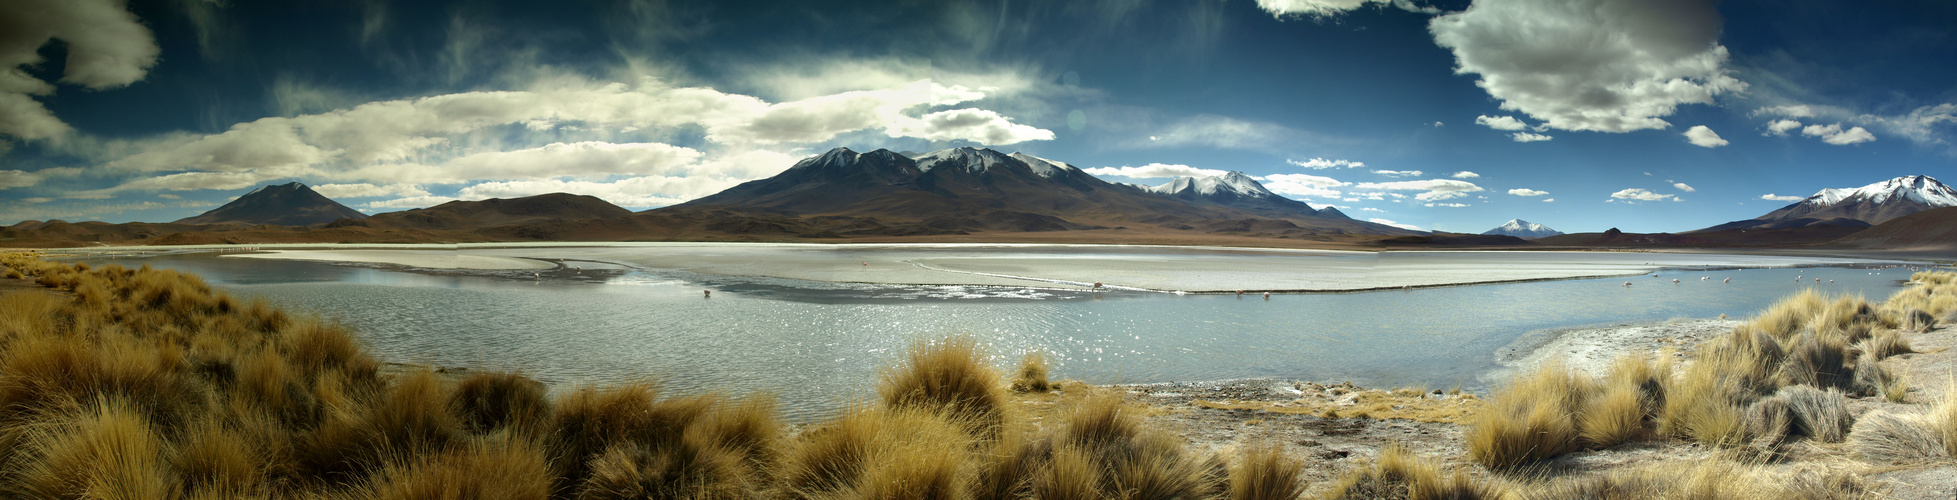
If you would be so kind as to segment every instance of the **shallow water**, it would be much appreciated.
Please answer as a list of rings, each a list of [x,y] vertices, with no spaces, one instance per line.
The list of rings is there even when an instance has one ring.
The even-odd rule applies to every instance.
[[[1018,287],[869,285],[624,269],[549,273],[538,279],[524,273],[444,275],[312,262],[224,259],[202,254],[90,262],[169,267],[199,274],[223,289],[342,320],[357,329],[380,357],[394,361],[520,369],[551,383],[602,383],[652,377],[679,391],[774,392],[792,418],[810,418],[873,394],[878,367],[900,362],[905,347],[915,340],[966,334],[986,344],[1003,369],[1028,350],[1046,351],[1054,376],[1096,383],[1139,383],[1266,377],[1352,382],[1373,386],[1479,387],[1478,375],[1493,368],[1492,353],[1524,333],[1548,328],[1755,313],[1785,295],[1807,287],[1880,299],[1893,291],[1909,271],[1835,267],[1658,272],[1659,276],[1557,281],[1358,293],[1259,296],[1104,293]]]

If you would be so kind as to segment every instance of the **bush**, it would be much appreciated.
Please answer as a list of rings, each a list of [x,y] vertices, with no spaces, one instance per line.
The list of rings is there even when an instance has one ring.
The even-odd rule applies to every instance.
[[[937,344],[918,343],[911,347],[908,360],[897,368],[884,371],[878,389],[885,405],[894,408],[913,408],[945,413],[948,419],[970,425],[975,434],[987,438],[996,437],[1004,424],[1007,398],[1000,384],[1000,377],[985,361],[985,357],[974,341],[968,338],[953,338]]]
[[[1012,383],[1011,388],[1014,392],[1025,393],[1031,392],[1044,393],[1051,391],[1054,387],[1048,380],[1048,369],[1044,355],[1038,352],[1029,352],[1023,357],[1017,376]]]

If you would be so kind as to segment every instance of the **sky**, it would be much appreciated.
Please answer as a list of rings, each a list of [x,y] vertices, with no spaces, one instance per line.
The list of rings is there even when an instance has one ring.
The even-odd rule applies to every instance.
[[[1154,185],[1176,176],[1245,172],[1280,194],[1360,218],[1425,230],[1480,232],[1517,217],[1565,231],[1679,232],[1758,216],[1825,188],[1854,187],[1914,173],[1957,180],[1957,2],[1945,0],[1854,2],[1798,0],[1259,0],[561,1],[8,0],[0,4],[0,224],[45,219],[162,222],[195,215],[263,185],[298,181],[364,213],[396,211],[452,201],[566,192],[594,195],[635,211],[675,204],[782,171],[799,159],[837,147],[919,152],[976,145],[1068,162],[1109,181]]]

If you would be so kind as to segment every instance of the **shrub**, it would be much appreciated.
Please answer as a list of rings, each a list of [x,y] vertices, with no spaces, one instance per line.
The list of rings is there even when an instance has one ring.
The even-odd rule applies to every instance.
[[[1247,448],[1238,462],[1231,470],[1229,496],[1231,500],[1292,500],[1300,497],[1305,489],[1301,477],[1301,463],[1286,456],[1281,445],[1272,444]]]
[[[1445,473],[1436,465],[1415,455],[1400,445],[1385,447],[1376,461],[1353,470],[1341,477],[1326,498],[1331,499],[1436,499],[1464,499],[1501,498],[1506,494],[1497,486],[1475,481],[1466,475]]]
[[[1029,352],[1023,358],[1016,378],[1012,382],[1011,388],[1014,392],[1025,393],[1031,392],[1044,393],[1052,390],[1053,386],[1048,380],[1048,369],[1044,355],[1038,352]]]
[[[31,434],[28,454],[32,459],[8,487],[21,497],[48,498],[70,498],[81,492],[89,492],[96,498],[168,498],[179,488],[167,458],[167,444],[138,410],[115,396],[95,400],[62,425],[36,428]]]
[[[459,382],[452,394],[450,404],[456,411],[465,428],[475,433],[487,433],[510,426],[532,432],[536,431],[549,420],[551,408],[543,384],[518,374],[502,372],[476,372]]]
[[[1498,469],[1513,469],[1580,449],[1579,430],[1575,420],[1599,387],[1583,375],[1570,372],[1559,362],[1553,362],[1510,378],[1508,386],[1501,389],[1476,417],[1466,435],[1470,457],[1485,466]]]
[[[1000,386],[1000,376],[984,362],[985,357],[974,341],[968,338],[953,338],[937,344],[918,343],[911,347],[908,360],[897,368],[884,370],[879,388],[884,404],[892,408],[913,408],[946,413],[949,419],[970,425],[975,435],[988,438],[996,437],[1004,424],[1007,397]]]
[[[379,475],[369,487],[371,497],[377,500],[470,499],[495,500],[542,500],[550,497],[553,486],[545,453],[540,445],[519,439],[482,442],[413,462],[411,466],[393,466]]]

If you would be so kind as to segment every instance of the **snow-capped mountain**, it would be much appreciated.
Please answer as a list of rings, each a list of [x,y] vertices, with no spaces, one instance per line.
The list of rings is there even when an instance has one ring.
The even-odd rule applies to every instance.
[[[1871,226],[1919,212],[1936,208],[1957,206],[1957,191],[1933,178],[1921,174],[1891,179],[1857,188],[1836,188],[1824,189],[1805,199],[1754,219],[1733,222],[1701,230],[1712,231],[1735,229],[1777,229],[1824,225],[1859,227]]]
[[[1211,204],[1266,213],[1349,219],[1344,214],[1330,208],[1316,209],[1305,203],[1289,199],[1270,191],[1257,181],[1242,172],[1230,171],[1223,175],[1202,177],[1177,177],[1167,183],[1144,188],[1148,192],[1197,204]]]
[[[1279,196],[1242,173],[1202,179],[1179,179],[1157,189],[1107,182],[1066,163],[1020,153],[1006,154],[991,149],[960,147],[910,156],[882,149],[860,154],[841,147],[803,160],[774,177],[744,183],[715,194],[658,211],[670,214],[700,213],[715,214],[734,210],[801,217],[856,217],[882,224],[922,222],[934,231],[1019,231],[1143,227],[1294,236],[1333,234],[1416,234],[1398,228],[1350,219],[1335,211],[1321,212],[1304,203]]]
[[[1232,171],[1220,176],[1200,177],[1177,177],[1168,183],[1148,188],[1151,192],[1173,196],[1193,191],[1196,195],[1207,196],[1229,195],[1256,198],[1273,197],[1277,196],[1250,177],[1240,172]]]
[[[1922,175],[1913,175],[1888,180],[1853,189],[1841,188],[1824,189],[1799,203],[1799,205],[1820,206],[1837,206],[1845,203],[1862,202],[1881,204],[1890,200],[1907,201],[1937,207],[1957,206],[1957,191],[1933,178]]]
[[[1541,224],[1533,223],[1519,219],[1512,219],[1506,223],[1498,227],[1482,233],[1484,235],[1505,235],[1528,239],[1539,238],[1566,234]]]

